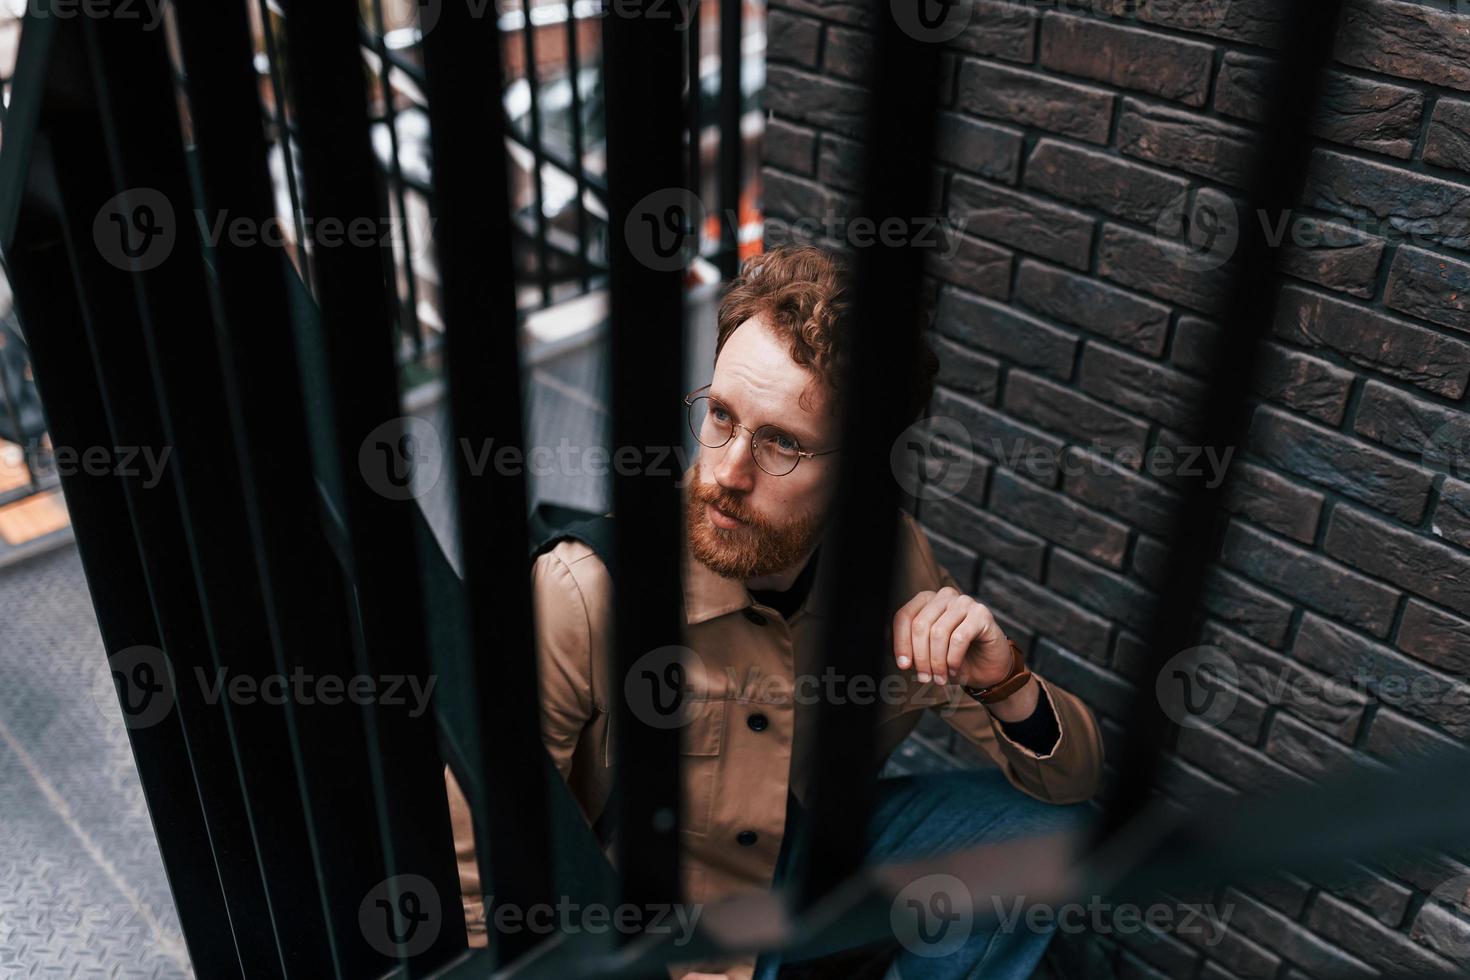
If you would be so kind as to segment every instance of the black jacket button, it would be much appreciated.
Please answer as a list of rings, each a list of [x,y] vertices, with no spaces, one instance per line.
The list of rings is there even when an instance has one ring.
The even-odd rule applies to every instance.
[[[747,607],[744,611],[745,617],[752,623],[758,626],[764,626],[767,622],[767,618],[752,608]]]
[[[748,716],[747,721],[748,726],[752,731],[759,732],[763,731],[769,726],[769,720],[764,714],[757,712]]]
[[[752,846],[757,842],[758,838],[757,833],[751,830],[745,830],[738,833],[736,839],[738,844],[742,846]]]

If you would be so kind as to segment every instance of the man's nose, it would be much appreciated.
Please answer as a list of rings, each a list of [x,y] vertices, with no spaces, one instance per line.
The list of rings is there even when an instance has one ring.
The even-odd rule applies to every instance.
[[[715,462],[713,474],[717,483],[726,488],[746,492],[753,489],[755,478],[755,466],[752,452],[748,440],[753,436],[741,429],[736,429],[730,441],[718,451],[722,454]]]

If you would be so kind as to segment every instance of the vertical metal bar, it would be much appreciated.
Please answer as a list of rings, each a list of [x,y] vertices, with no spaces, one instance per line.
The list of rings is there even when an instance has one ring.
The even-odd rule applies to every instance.
[[[742,130],[743,0],[720,0],[720,63],[718,199],[721,212],[718,265],[722,279],[731,281],[738,273],[743,135]]]
[[[297,249],[302,277],[311,283],[311,268],[306,246],[307,242],[293,154],[293,139],[288,115],[286,90],[281,77],[279,57],[271,18],[272,14],[268,0],[258,0],[257,4],[261,20],[264,45],[275,113],[272,120],[278,131],[283,157],[283,167],[296,235]]]
[[[904,383],[915,374],[919,337],[898,325],[918,323],[923,251],[913,245],[886,242],[857,247],[850,283],[853,313],[848,371],[838,385],[845,396],[838,484],[843,487],[820,560],[832,563],[829,602],[851,613],[826,620],[823,639],[824,668],[879,680],[888,651],[883,640],[894,596],[890,595],[898,530],[898,489],[890,468],[888,451],[907,423],[910,398]],[[940,45],[917,40],[889,16],[877,32],[866,120],[861,213],[880,225],[894,217],[910,228],[928,212],[936,124]],[[874,795],[877,703],[821,702],[807,833],[808,859],[799,879],[798,903],[806,906],[860,867]]]
[[[588,214],[586,205],[587,183],[585,168],[585,150],[582,118],[583,106],[580,90],[580,63],[578,25],[574,0],[566,0],[567,6],[567,60],[571,89],[572,135],[572,175],[576,184],[577,260],[581,290],[586,293],[590,288],[590,261],[588,235]]]
[[[423,50],[435,176],[433,197],[435,235],[443,287],[446,362],[452,442],[463,450],[454,453],[458,520],[482,773],[475,789],[467,788],[477,816],[482,892],[507,907],[524,909],[554,901],[545,751],[541,743],[531,588],[528,573],[527,491],[522,470],[472,472],[469,459],[490,448],[513,447],[525,457],[504,111],[498,84],[502,77],[499,30],[495,19],[473,16],[467,5],[445,5],[438,27],[424,39]],[[490,931],[495,963],[505,966],[544,937],[528,930],[503,934]]]
[[[88,345],[79,301],[81,283],[74,279],[57,219],[37,199],[54,171],[50,153],[39,141],[30,163],[30,184],[14,242],[4,249],[18,309],[26,319],[32,363],[54,445],[76,447],[113,445],[97,375],[85,353]],[[218,875],[210,825],[203,806],[206,785],[195,780],[188,741],[179,711],[173,710],[151,725],[128,725],[127,733],[193,968],[199,976],[243,979],[246,975],[239,955],[222,877]],[[123,661],[138,646],[159,650],[164,644],[151,605],[141,553],[120,481],[115,476],[91,476],[77,468],[62,468],[60,478],[107,656],[122,671],[134,665]]]
[[[539,103],[539,88],[534,31],[532,23],[532,0],[521,0],[524,13],[523,36],[523,48],[528,96],[529,148],[533,157],[532,185],[534,189],[536,258],[542,307],[549,306],[551,301],[549,258],[547,235],[548,231],[542,170],[545,157]]]
[[[359,616],[360,668],[375,676],[430,677],[414,527],[415,500],[394,493],[364,469],[361,450],[376,434],[401,424],[391,307],[376,244],[348,237],[327,247],[317,242],[315,267],[321,326],[308,326],[323,355],[323,390],[331,420],[333,465],[340,480],[343,559]],[[345,223],[378,219],[378,169],[374,166],[358,36],[358,14],[354,0],[287,0],[285,22],[290,50],[298,65],[311,64],[311,73],[297,72],[291,80],[298,116],[306,210],[318,228],[325,217]],[[442,761],[437,745],[433,710],[414,716],[407,707],[377,703],[366,713],[376,809],[385,846],[391,906],[402,909],[412,902],[409,875],[421,876],[436,892],[447,919],[426,949],[399,945],[414,975],[443,962],[466,946],[463,918],[454,914],[459,892]]]
[[[1268,90],[1277,93],[1270,101],[1247,201],[1240,224],[1233,279],[1220,323],[1224,326],[1213,352],[1214,376],[1196,427],[1203,447],[1240,446],[1246,441],[1248,418],[1245,408],[1258,354],[1256,339],[1269,331],[1281,284],[1275,274],[1277,251],[1254,216],[1282,216],[1295,206],[1306,176],[1312,145],[1310,133],[1337,30],[1343,0],[1290,4],[1280,33],[1281,49],[1291,57],[1276,67]],[[1228,485],[1191,477],[1171,528],[1169,566],[1148,636],[1148,656],[1138,682],[1123,756],[1116,763],[1120,779],[1098,829],[1100,837],[1112,836],[1147,804],[1172,727],[1155,695],[1155,679],[1171,657],[1194,644],[1206,576],[1225,526],[1221,501]]]
[[[311,459],[302,438],[282,439],[280,433],[306,433],[286,285],[295,274],[285,254],[267,235],[238,242],[227,235],[211,250],[220,310],[216,319],[221,388],[240,459],[238,480],[248,518],[239,531],[250,536],[234,547],[257,554],[263,615],[275,668],[282,676],[349,677],[356,673],[341,574],[318,527]],[[288,739],[277,759],[294,763],[280,790],[300,797],[312,850],[300,863],[322,883],[319,897],[337,974],[344,977],[376,975],[388,970],[389,960],[369,943],[358,920],[358,906],[385,874],[376,822],[362,818],[373,806],[364,724],[358,707],[314,698],[285,702]],[[268,166],[268,143],[261,127],[239,124],[258,112],[257,76],[251,65],[250,22],[244,5],[181,0],[174,7],[190,96],[203,215],[228,215],[262,229],[277,220]],[[292,508],[272,505],[284,499],[301,502]]]
[[[183,528],[172,469],[166,468],[163,479],[150,487],[140,466],[119,474],[164,655],[175,674],[175,709],[182,719],[191,765],[213,843],[214,863],[229,909],[241,965],[248,976],[283,977],[284,968],[241,784],[224,713],[218,699],[211,700],[197,680],[196,670],[211,675],[216,665]],[[127,272],[104,259],[94,235],[94,220],[117,190],[109,179],[100,179],[95,161],[108,159],[95,89],[86,104],[74,106],[75,117],[52,135],[70,262],[76,270],[78,299],[84,314],[87,340],[112,437],[105,445],[170,449],[142,341],[133,285]],[[74,26],[84,35],[85,21]]]
[[[687,266],[687,247],[669,254],[655,251],[654,245],[688,246],[684,240],[654,242],[647,231],[671,215],[682,217],[660,196],[684,193],[680,94],[683,56],[678,29],[672,18],[613,16],[604,21],[610,234],[611,434],[613,448],[682,445],[679,404],[683,364],[683,279]],[[680,563],[682,521],[675,473],[632,472],[620,467],[613,480],[614,550],[621,582],[614,582],[615,679],[625,677],[641,656],[682,642]],[[624,698],[618,698],[614,723],[622,735],[616,750],[617,779],[622,788],[617,809],[618,866],[623,878],[625,900],[640,907],[676,900],[679,893],[679,732],[654,728],[631,711]]]

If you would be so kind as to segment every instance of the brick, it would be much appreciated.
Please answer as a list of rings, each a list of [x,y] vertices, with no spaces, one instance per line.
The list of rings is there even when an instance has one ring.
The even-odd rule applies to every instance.
[[[982,569],[979,599],[989,606],[1001,611],[1095,663],[1101,663],[1106,657],[1111,629],[1109,621],[1086,610],[1038,585],[1003,570],[997,565],[987,563]],[[1125,708],[1130,696],[1128,686],[1119,679],[1116,684],[1122,691],[1097,681],[1074,688],[1064,676],[1055,676],[1057,683],[1070,690],[1086,690],[1089,702],[1097,711],[1105,711],[1110,698]],[[1036,665],[1051,677],[1058,670],[1044,658]],[[1124,714],[1125,710],[1107,712],[1115,715]]]
[[[1135,544],[1130,566],[1131,573],[1156,589],[1162,590],[1168,574],[1169,548],[1160,541],[1140,535]]]
[[[1133,222],[1153,226],[1189,190],[1187,180],[1103,152],[1044,138],[1037,142],[1027,162],[1025,186],[1058,198],[1096,209]]]
[[[1230,470],[1231,478],[1226,487],[1223,505],[1225,509],[1249,518],[1252,522],[1309,545],[1314,539],[1324,500],[1321,493],[1302,487],[1286,478],[1263,467],[1247,462],[1239,462]]]
[[[959,498],[924,500],[921,506],[922,519],[926,525],[974,550],[987,562],[996,561],[1033,580],[1041,580],[1046,543],[1043,539],[1019,528]]]
[[[939,370],[936,383],[964,393],[981,401],[991,404],[995,402],[999,384],[1000,366],[999,362],[942,337],[933,337],[930,342],[939,358]]]
[[[1285,405],[1294,411],[1321,422],[1334,426],[1341,422],[1355,375],[1324,360],[1299,351],[1268,342],[1263,345],[1257,364],[1257,372],[1252,381],[1252,389],[1267,398]]]
[[[1470,65],[1465,56],[1470,41],[1470,16],[1421,4],[1394,0],[1351,0],[1344,7],[1336,39],[1335,58],[1342,63],[1399,77],[1470,91]]]
[[[926,271],[940,279],[979,294],[1003,300],[1009,298],[1011,274],[1012,253],[996,245],[960,233],[953,241],[954,254],[948,257],[932,252],[926,255]]]
[[[1016,301],[1030,309],[1062,322],[1087,329],[1093,333],[1147,354],[1158,356],[1164,349],[1170,313],[1169,307],[1076,273],[1056,268],[1028,258],[1021,261],[1015,284]]]
[[[840,189],[857,192],[861,190],[863,158],[863,143],[828,133],[822,133],[819,138],[817,162],[818,178],[821,182]]]
[[[1126,578],[1085,561],[1057,548],[1053,553],[1048,568],[1046,584],[1054,591],[1125,626],[1142,631],[1151,624],[1157,601],[1151,592]]]
[[[981,352],[997,356],[1012,364],[1041,370],[1063,381],[1071,376],[1077,340],[1067,332],[1044,323],[1020,311],[984,298],[970,296],[956,289],[946,288],[941,291],[934,325],[940,333]]]
[[[1362,767],[1367,760],[1357,755],[1348,747],[1323,735],[1284,712],[1274,715],[1264,748],[1267,755],[1296,772],[1314,779]]]
[[[1353,157],[1331,150],[1318,148],[1313,154],[1303,197],[1308,205],[1347,218],[1358,228],[1389,238],[1410,235],[1417,244],[1431,243],[1457,249],[1470,248],[1470,186],[1401,169],[1395,165]]]
[[[1393,975],[1446,973],[1451,966],[1448,962],[1420,946],[1407,935],[1388,928],[1344,901],[1325,893],[1319,893],[1308,910],[1305,925],[1314,931],[1370,965]]]
[[[1216,622],[1207,622],[1201,633],[1201,642],[1222,650],[1237,666],[1239,688],[1271,706],[1287,709],[1299,720],[1345,744],[1353,744],[1363,722],[1369,697],[1351,685],[1246,638]]]
[[[1203,923],[1196,923],[1194,928],[1188,930],[1176,929],[1176,934],[1202,949],[1209,958],[1199,980],[1228,980],[1235,977],[1244,980],[1274,980],[1281,964],[1281,958],[1243,935],[1237,930],[1227,928],[1221,932]]]
[[[1470,332],[1470,303],[1465,294],[1470,288],[1470,264],[1407,245],[1401,245],[1397,250],[1391,265],[1384,300],[1385,305],[1400,312],[1462,331]]]
[[[970,6],[969,19],[965,30],[948,43],[951,47],[970,54],[992,57],[1028,64],[1033,60],[1035,48],[1034,38],[1036,14],[1025,5],[1003,0],[976,0]]]
[[[1120,112],[1115,143],[1122,153],[1142,160],[1236,186],[1244,186],[1249,178],[1254,159],[1253,135],[1244,128],[1192,113],[1124,98]]]
[[[1324,348],[1339,353],[1356,364],[1408,382],[1426,390],[1455,400],[1463,396],[1470,378],[1470,345],[1410,323],[1328,296],[1292,286],[1284,286],[1278,302],[1274,330],[1281,339],[1310,348]]]
[[[783,218],[788,221],[816,214],[836,213],[842,209],[843,197],[819,182],[770,170],[763,172],[763,201],[768,227],[783,225]]]
[[[1330,517],[1324,548],[1327,553],[1354,567],[1399,586],[1410,592],[1462,614],[1470,614],[1470,558],[1464,552],[1436,540],[1390,524],[1358,510],[1339,505]]]
[[[1222,557],[1225,564],[1256,582],[1297,600],[1310,607],[1338,617],[1380,637],[1387,635],[1397,598],[1394,590],[1310,551],[1272,538],[1237,521],[1232,521],[1226,534]]]
[[[1470,171],[1470,102],[1448,99],[1439,99],[1435,106],[1422,155],[1425,162],[1448,168]]]
[[[804,176],[815,176],[816,133],[812,130],[775,118],[767,120],[766,138],[763,151],[763,165],[773,167],[791,171]]]
[[[1250,429],[1250,449],[1271,464],[1410,523],[1418,522],[1424,514],[1433,480],[1432,472],[1405,462],[1366,443],[1267,406],[1258,407]]]
[[[1182,728],[1178,736],[1177,751],[1185,759],[1200,767],[1203,771],[1233,787],[1253,793],[1258,793],[1302,785],[1306,781],[1299,775],[1258,750],[1243,744],[1215,729],[1203,728]]]
[[[1220,329],[1218,325],[1198,317],[1184,315],[1176,322],[1170,360],[1178,367],[1197,374],[1212,375],[1215,371],[1217,364],[1216,354],[1220,337]]]
[[[1196,106],[1204,105],[1208,91],[1214,49],[1208,44],[1162,35],[1149,30],[1123,26],[1098,19],[1047,12],[1041,23],[1039,62],[1044,67],[1118,87],[1137,90]]]
[[[1449,673],[1470,679],[1470,620],[1460,618],[1411,597],[1406,606],[1396,639],[1397,647],[1416,659]]]
[[[938,563],[952,574],[963,590],[972,590],[979,566],[979,557],[974,551],[952,540],[934,532],[926,526],[925,531],[935,558]]]
[[[1110,129],[1114,96],[1105,90],[1055,79],[1044,74],[966,59],[959,66],[959,102],[968,111],[1074,137],[1092,143],[1106,143]]]
[[[1232,926],[1248,934],[1289,961],[1299,966],[1312,976],[1329,976],[1346,980],[1367,980],[1378,975],[1377,971],[1364,962],[1337,948],[1287,916],[1233,887],[1227,889],[1224,897],[1227,907],[1233,907]]]
[[[1064,446],[1062,441],[962,395],[939,388],[932,403],[933,414],[950,416],[959,420],[971,437],[975,448],[1000,464],[1046,486],[1056,486],[1059,473],[1058,463]]]
[[[1274,46],[1277,42],[1282,14],[1280,5],[1269,0],[1194,0],[1185,4],[1174,0],[1093,0],[1093,9],[1153,24],[1260,46]]]
[[[833,76],[866,85],[870,75],[872,65],[873,33],[831,25],[827,29],[822,54],[822,66],[825,72]]]
[[[1128,414],[1114,410],[1066,385],[1061,385],[1018,371],[1012,371],[1008,377],[1002,399],[1005,410],[1023,420],[1052,432],[1136,459],[1140,464],[1148,430],[1145,424]]]
[[[1325,76],[1322,94],[1311,127],[1313,134],[1343,144],[1408,160],[1417,140],[1425,102],[1424,94],[1414,89],[1331,71]],[[1273,98],[1274,83],[1270,78],[1271,60],[1235,52],[1226,52],[1217,76],[1215,106],[1223,113],[1261,123]]]
[[[1353,903],[1384,925],[1393,928],[1401,923],[1414,891],[1355,861],[1340,870],[1334,869],[1316,874],[1317,880],[1330,892]]]
[[[1346,225],[1336,222],[1326,222],[1310,217],[1297,217],[1289,223],[1289,237],[1284,239],[1280,255],[1280,266],[1283,272],[1301,279],[1362,298],[1371,298],[1376,289],[1376,277],[1385,247],[1384,240],[1365,235]]]
[[[1470,971],[1470,917],[1462,913],[1458,914],[1446,906],[1430,900],[1421,907],[1410,929],[1410,936],[1423,945],[1455,963],[1464,970]]]
[[[1278,649],[1284,646],[1293,608],[1290,604],[1257,587],[1245,579],[1218,567],[1212,567],[1209,573],[1202,604],[1206,610],[1258,641]]]
[[[1470,876],[1470,867],[1455,860],[1444,854],[1418,846],[1412,846],[1381,852],[1375,856],[1375,862],[1393,875],[1419,890],[1429,892],[1437,888],[1448,879]]]
[[[1114,569],[1122,567],[1128,536],[1128,529],[1120,523],[1090,510],[1062,495],[1024,483],[1002,470],[994,474],[989,504],[990,513]]]
[[[821,38],[821,23],[806,17],[796,16],[785,10],[773,7],[769,12],[767,27],[767,58],[772,63],[786,63],[812,68],[817,67]]]
[[[1431,519],[1431,532],[1437,536],[1470,551],[1470,484],[1447,478],[1440,487],[1440,494]]]
[[[851,83],[832,79],[820,74],[783,65],[772,65],[766,69],[765,106],[771,113],[857,139],[865,138],[868,97],[865,88]]]
[[[1090,343],[1084,346],[1079,373],[1081,390],[1138,414],[1180,429],[1189,429],[1196,425],[1207,388],[1199,381],[1161,363],[1131,354]]]
[[[1220,268],[1200,270],[1193,263],[1191,251],[1182,244],[1106,223],[1098,249],[1097,274],[1116,283],[1207,314],[1221,310],[1229,281],[1226,272]]]
[[[1460,411],[1435,404],[1377,381],[1370,381],[1365,384],[1353,424],[1356,432],[1392,448],[1422,457],[1427,464],[1454,467],[1461,461],[1448,457],[1452,447],[1443,444],[1443,433],[1452,432],[1464,415]]]
[[[1369,754],[1389,762],[1403,765],[1453,749],[1463,749],[1463,742],[1452,739],[1432,728],[1405,716],[1385,706],[1380,706],[1373,716],[1367,738],[1362,747]]]
[[[1086,269],[1089,263],[1094,220],[1081,212],[1052,203],[1037,197],[957,175],[952,182],[949,197],[949,217],[956,226],[986,239],[1000,242],[1030,253],[1081,269]]]
[[[1470,738],[1470,686],[1432,671],[1391,649],[1309,612],[1304,615],[1293,649],[1293,655],[1304,663],[1370,691],[1381,701],[1404,713],[1436,725],[1456,738]]]
[[[1063,488],[1067,494],[1090,506],[1110,513],[1141,529],[1162,535],[1171,532],[1180,496],[1171,489],[1137,474],[1098,455],[1088,453],[1076,448],[1069,448],[1063,458]]]
[[[1013,128],[985,122],[954,112],[940,113],[936,154],[939,160],[979,176],[1013,185],[1017,180],[1024,143],[1024,133]]]

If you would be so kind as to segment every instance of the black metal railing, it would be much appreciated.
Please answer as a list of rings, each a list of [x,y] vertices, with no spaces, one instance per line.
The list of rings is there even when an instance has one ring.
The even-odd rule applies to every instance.
[[[170,478],[152,487],[127,474],[62,476],[80,552],[191,957],[201,977],[662,976],[666,963],[762,949],[812,954],[889,936],[892,885],[863,865],[857,835],[872,807],[872,706],[823,704],[810,816],[811,857],[787,893],[710,906],[689,944],[654,935],[496,933],[487,949],[467,948],[442,774],[447,762],[472,803],[484,893],[521,905],[559,894],[606,904],[679,901],[678,733],[643,725],[619,704],[616,869],[608,864],[539,741],[523,472],[453,465],[462,573],[455,573],[414,501],[375,479],[363,456],[407,438],[399,405],[403,299],[377,239],[326,242],[318,233],[328,219],[384,221],[397,200],[373,143],[385,117],[363,85],[363,25],[354,0],[281,0],[280,7],[179,0],[170,7],[179,60],[174,71],[163,38],[120,16],[28,20],[0,165],[0,240],[29,338],[49,423],[59,444],[171,446]],[[1141,694],[1105,831],[1077,862],[1054,840],[982,848],[909,868],[944,871],[994,895],[1118,894],[1359,854],[1364,847],[1454,840],[1470,815],[1470,762],[1456,751],[1386,774],[1351,774],[1269,797],[1220,799],[1192,816],[1151,809],[1142,782],[1162,750],[1160,705]],[[447,2],[420,47],[434,168],[426,193],[438,255],[451,443],[523,445],[515,252],[498,23]],[[915,250],[875,243],[856,252],[857,297],[848,406],[834,542],[842,609],[823,638],[823,664],[877,674],[893,554],[892,535],[853,532],[898,520],[887,450],[907,419],[895,378],[915,352],[887,327],[915,321],[922,268]],[[652,195],[690,186],[687,40],[666,20],[620,16],[604,22],[608,224],[621,230]],[[614,444],[679,446],[685,267],[642,256],[627,234],[607,239]],[[924,214],[930,182],[940,52],[882,18],[874,51],[862,207],[875,219]],[[614,677],[649,650],[680,643],[677,475],[615,473]],[[1267,207],[1294,197],[1338,4],[1293,4],[1281,45],[1293,58],[1249,199]],[[440,679],[430,709],[418,715],[380,699],[349,705],[210,701],[185,679],[195,670]],[[272,58],[303,66],[264,81],[285,138],[302,247],[227,236],[208,242],[193,215],[231,215],[259,228],[279,217],[249,11],[279,22]],[[1257,242],[1242,251],[1230,353],[1202,428],[1226,443],[1269,305],[1271,253]],[[1161,662],[1200,600],[1198,529],[1215,501],[1198,482],[1172,539],[1178,567],[1152,647]],[[191,141],[182,137],[177,84],[182,77]],[[138,724],[160,695],[171,710]]]

